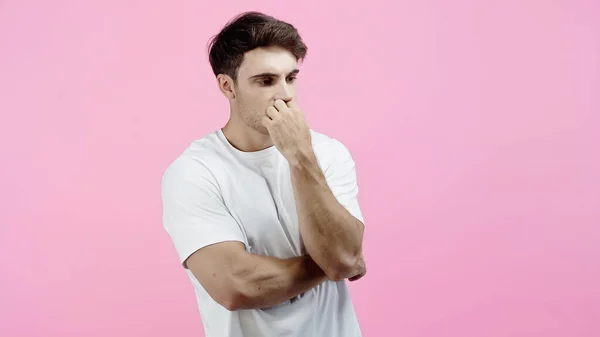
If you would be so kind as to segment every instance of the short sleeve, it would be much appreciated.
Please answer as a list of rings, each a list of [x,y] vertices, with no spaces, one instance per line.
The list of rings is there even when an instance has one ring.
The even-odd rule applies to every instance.
[[[241,229],[226,207],[221,196],[216,180],[208,168],[200,162],[192,158],[180,157],[170,165],[163,175],[161,187],[163,210],[163,225],[171,239],[183,266],[187,268],[185,262],[189,256],[198,250],[206,246],[227,241],[239,241],[247,245],[245,238]]]
[[[358,187],[355,163],[347,147],[337,140],[332,140],[331,154],[333,159],[331,163],[324,172],[328,185],[339,203],[345,207],[352,215],[364,224],[364,219],[358,201]]]

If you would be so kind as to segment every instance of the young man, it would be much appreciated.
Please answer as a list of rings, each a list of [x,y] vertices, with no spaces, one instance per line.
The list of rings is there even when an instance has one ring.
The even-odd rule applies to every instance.
[[[273,336],[357,337],[361,334],[345,280],[358,280],[367,273],[362,254],[363,220],[357,199],[358,192],[354,162],[346,147],[341,142],[309,129],[295,99],[298,63],[304,59],[307,49],[297,31],[292,25],[257,12],[249,12],[236,17],[211,41],[209,59],[221,91],[230,103],[230,119],[224,127],[193,142],[167,169],[162,179],[163,216],[164,226],[194,287],[206,336],[251,337]]]

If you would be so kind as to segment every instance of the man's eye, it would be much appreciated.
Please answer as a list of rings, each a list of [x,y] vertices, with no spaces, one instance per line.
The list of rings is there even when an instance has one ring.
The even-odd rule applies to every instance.
[[[288,78],[288,82],[294,82],[297,78],[298,77],[292,76]]]
[[[264,79],[259,82],[260,84],[264,86],[268,86],[272,84],[273,82],[273,80],[269,78],[268,79]]]

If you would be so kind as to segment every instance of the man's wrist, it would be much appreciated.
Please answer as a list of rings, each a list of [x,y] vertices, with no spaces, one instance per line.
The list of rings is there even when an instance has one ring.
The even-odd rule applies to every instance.
[[[318,162],[313,150],[312,146],[305,146],[299,148],[285,156],[288,162],[293,169],[300,169],[308,167],[312,165],[318,165]]]

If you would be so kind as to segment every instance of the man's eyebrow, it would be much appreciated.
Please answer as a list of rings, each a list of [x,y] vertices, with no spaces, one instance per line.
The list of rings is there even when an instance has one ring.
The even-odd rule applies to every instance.
[[[279,77],[279,75],[278,74],[266,72],[267,73],[263,73],[251,76],[249,79],[252,79],[266,77]],[[288,76],[292,75],[296,75],[299,73],[299,69],[295,69],[289,73]]]

